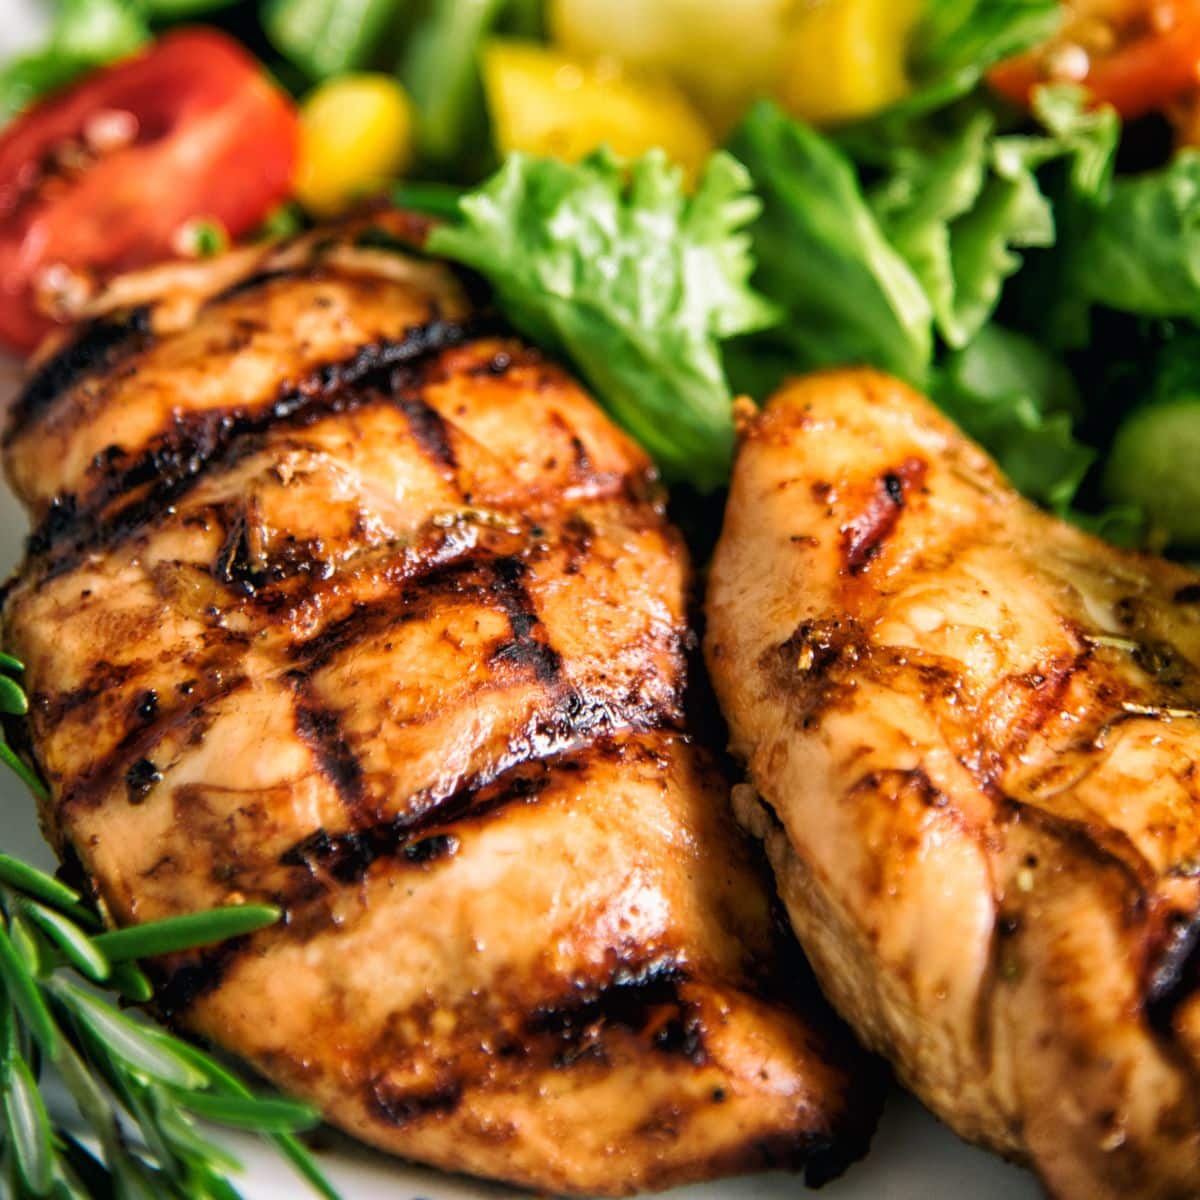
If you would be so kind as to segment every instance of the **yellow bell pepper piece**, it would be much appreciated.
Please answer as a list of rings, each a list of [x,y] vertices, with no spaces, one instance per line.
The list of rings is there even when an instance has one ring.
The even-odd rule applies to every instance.
[[[563,51],[586,59],[608,54],[633,68],[664,73],[681,86],[720,137],[729,131],[754,99],[772,90],[780,70],[790,14],[803,0],[547,0],[547,24],[553,42]]]
[[[383,187],[410,165],[413,156],[414,122],[412,107],[403,87],[391,76],[363,73],[340,76],[315,88],[300,105],[300,150],[295,187],[296,198],[315,215],[323,217],[337,215],[359,198]]]
[[[680,90],[667,79],[628,73],[612,59],[582,60],[537,43],[495,38],[486,46],[483,57],[483,81],[497,146],[502,153],[516,150],[574,161],[605,144],[619,156],[632,158],[659,146],[693,178],[714,147],[708,128]]]
[[[904,97],[911,88],[905,69],[909,38],[923,8],[922,0],[806,0],[792,15],[783,70],[775,89],[788,111],[813,123],[833,123],[867,116]]]

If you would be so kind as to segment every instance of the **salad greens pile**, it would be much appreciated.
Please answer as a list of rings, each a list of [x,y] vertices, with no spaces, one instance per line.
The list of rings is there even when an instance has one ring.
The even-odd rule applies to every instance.
[[[777,319],[777,311],[747,285],[753,265],[744,228],[760,212],[745,169],[726,153],[714,154],[692,196],[684,195],[681,172],[655,150],[626,169],[604,151],[575,166],[513,154],[495,177],[460,201],[461,223],[434,228],[427,249],[472,267],[492,283],[496,304],[514,326],[541,347],[563,352],[620,423],[654,455],[668,480],[685,480],[704,491],[720,485],[729,474],[733,447],[732,396],[722,368],[718,341],[766,327]]]
[[[500,29],[538,37],[545,19],[540,0],[62,0],[47,48],[10,65],[0,78],[0,112],[98,61],[124,53],[165,23],[202,16],[241,36],[295,90],[352,69],[385,67],[398,73],[417,103],[420,165],[396,199],[442,218],[429,248],[474,269],[491,283],[497,307],[521,332],[570,361],[614,416],[654,454],[668,480],[711,491],[724,483],[732,451],[732,397],[738,390],[761,402],[785,375],[832,364],[868,363],[893,372],[924,390],[996,457],[1015,484],[1031,498],[1116,540],[1194,549],[1200,541],[1178,514],[1200,496],[1200,486],[1160,504],[1159,492],[1179,488],[1180,417],[1156,417],[1178,368],[1159,365],[1194,353],[1200,316],[1200,152],[1185,150],[1126,172],[1120,119],[1071,88],[1041,89],[1031,118],[999,101],[983,83],[989,66],[1048,37],[1061,17],[1057,0],[943,0],[930,6],[911,43],[909,96],[869,119],[822,132],[762,100],[744,116],[691,195],[659,155],[621,166],[601,153],[577,164],[514,155],[481,184],[493,166],[477,62],[482,41]],[[1123,433],[1137,407],[1137,437]],[[1200,387],[1182,400],[1200,407]]]

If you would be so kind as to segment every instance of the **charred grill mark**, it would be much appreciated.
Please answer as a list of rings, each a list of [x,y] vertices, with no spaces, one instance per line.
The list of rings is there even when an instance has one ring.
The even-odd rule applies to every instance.
[[[539,681],[548,685],[560,681],[562,659],[554,649],[539,639],[542,627],[523,582],[528,569],[522,560],[508,555],[495,559],[485,546],[475,544],[458,560],[430,562],[427,570],[415,570],[407,586],[373,605],[362,605],[309,640],[293,647],[293,658],[304,663],[306,672],[321,668],[339,652],[395,623],[419,619],[428,614],[436,603],[455,597],[496,605],[508,619],[512,638],[493,650],[493,661],[530,669]]]
[[[367,1090],[367,1108],[381,1120],[398,1127],[426,1117],[449,1115],[459,1106],[463,1093],[463,1083],[458,1080],[448,1081],[433,1088],[421,1089],[401,1089],[381,1078],[372,1081]]]
[[[191,726],[190,735],[193,741],[203,737],[206,707],[244,687],[248,681],[244,675],[232,672],[200,695],[195,695],[195,687],[179,694],[187,705],[164,710],[159,708],[153,721],[137,724],[109,751],[73,778],[65,789],[59,804],[61,813],[77,805],[95,806],[103,802],[112,787],[124,781],[130,802],[137,803],[146,798],[156,781],[150,778],[150,768],[158,770],[150,757],[154,748],[171,729]],[[244,639],[234,634],[232,641],[240,644]],[[135,779],[131,787],[129,776],[131,771]]]
[[[495,560],[492,565],[493,579],[490,591],[508,618],[513,639],[494,649],[492,656],[493,662],[504,662],[531,669],[540,683],[550,686],[559,680],[562,668],[561,655],[543,640],[544,630],[524,583],[527,567],[519,558],[506,557]]]
[[[874,491],[865,510],[842,527],[842,553],[846,568],[852,576],[861,573],[877,555],[897,525],[910,493],[922,486],[927,470],[927,463],[915,457],[910,457],[893,470],[886,472],[876,480]]]
[[[315,636],[293,646],[291,653],[306,674],[329,664],[336,655],[392,625],[426,617],[436,603],[455,596],[477,597],[482,594],[482,585],[473,577],[480,566],[481,548],[471,547],[466,550],[466,556],[448,561],[431,557],[409,573],[401,590],[385,596],[375,604],[357,603],[347,615],[329,625]]]
[[[402,396],[398,402],[416,443],[437,466],[447,472],[452,472],[458,465],[447,425],[440,413],[418,395]]]
[[[1160,937],[1157,951],[1150,958],[1143,988],[1143,1006],[1147,1021],[1159,1034],[1171,1034],[1176,1013],[1195,993],[1200,983],[1200,914],[1175,911],[1170,914]]]
[[[305,263],[292,267],[263,269],[252,273],[239,280],[217,294],[207,303],[210,307],[245,295],[281,280],[308,278],[312,273],[312,263]]]
[[[854,667],[869,651],[864,632],[855,619],[828,618],[803,621],[788,639],[767,654],[771,661],[765,664],[777,680],[782,690],[797,701],[797,716],[804,728],[808,728],[841,687],[840,679],[844,669]]]
[[[176,966],[164,967],[153,961],[146,961],[141,964],[147,970],[155,984],[154,1003],[165,1019],[171,1020],[181,1016],[199,999],[215,992],[221,985],[233,966],[248,950],[251,940],[251,935],[243,935],[226,940],[215,947],[190,955],[187,960]]]
[[[620,967],[604,985],[574,995],[559,1005],[538,1007],[526,1022],[525,1033],[532,1041],[551,1040],[553,1067],[564,1070],[585,1059],[607,1060],[606,1038],[610,1030],[617,1030],[641,1037],[650,1049],[675,1057],[682,1057],[698,1067],[708,1061],[704,1041],[705,1030],[699,1012],[680,995],[680,985],[687,980],[686,972],[669,957],[636,968]]]
[[[129,767],[125,775],[127,797],[130,804],[139,805],[144,802],[153,788],[162,778],[161,772],[149,758],[140,758]]]
[[[1056,814],[1006,795],[997,796],[997,814],[1000,819],[1025,823],[1058,842],[1065,850],[1097,867],[1113,870],[1121,877],[1127,894],[1126,905],[1129,914],[1134,915],[1145,908],[1147,896],[1153,894],[1157,879],[1157,870],[1141,853],[1127,835],[1115,827],[1095,825]]]
[[[1058,713],[1077,673],[1085,668],[1093,653],[1089,648],[1068,659],[1059,659],[1050,662],[1036,671],[1031,671],[1017,677],[1014,681],[1025,693],[1027,698],[1015,720],[1009,726],[1005,749],[1019,750]]]
[[[108,318],[91,321],[34,373],[13,405],[3,443],[8,446],[48,409],[56,400],[85,376],[108,370],[148,346],[152,340],[149,308],[143,305],[119,320]]]
[[[63,561],[51,565],[52,572],[70,566],[81,551],[99,546],[111,546],[160,516],[164,508],[177,502],[214,468],[231,465],[256,447],[255,439],[274,427],[298,427],[419,387],[438,353],[486,334],[492,323],[478,317],[463,322],[438,320],[410,328],[401,339],[368,343],[346,359],[325,364],[260,408],[192,412],[177,419],[176,425],[122,469],[117,462],[120,451],[110,457],[99,480],[86,496],[56,496],[47,516],[28,538],[28,551],[33,556],[64,547]],[[105,511],[112,503],[138,491],[142,492],[114,513]]]
[[[314,706],[305,698],[303,685],[300,681],[295,712],[295,727],[298,736],[312,751],[323,772],[332,784],[345,805],[352,810],[358,806],[364,796],[364,782],[362,766],[341,729],[339,713]]]
[[[247,597],[253,597],[269,585],[302,575],[314,580],[329,579],[335,571],[320,540],[298,540],[285,533],[273,547],[269,555],[251,549],[249,523],[246,511],[239,511],[226,519],[226,534],[212,567],[212,576],[221,583]]]
[[[460,845],[460,839],[454,834],[435,834],[406,846],[403,852],[404,858],[411,863],[422,866],[456,854]]]
[[[51,696],[39,691],[31,697],[31,704],[47,727],[54,727],[73,713],[94,703],[99,697],[120,689],[146,667],[145,662],[133,661],[122,664],[102,661],[95,663],[91,673],[83,684],[66,692]]]
[[[293,846],[280,857],[281,864],[326,872],[339,883],[356,883],[365,877],[375,862],[402,855],[407,862],[422,865],[458,851],[459,839],[450,833],[429,835],[430,828],[455,824],[467,818],[477,819],[518,802],[531,802],[540,796],[552,779],[553,763],[518,763],[491,784],[464,787],[442,802],[413,809],[389,821],[333,835],[322,829]]]

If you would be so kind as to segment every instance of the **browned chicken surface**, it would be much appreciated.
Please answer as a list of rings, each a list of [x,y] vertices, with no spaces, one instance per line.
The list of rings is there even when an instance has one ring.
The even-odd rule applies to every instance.
[[[828,994],[869,1045],[890,1056],[904,1081],[961,1134],[1035,1166],[1052,1195],[1073,1200],[1196,1198],[1200,1183],[1200,576],[1165,561],[1123,553],[1033,508],[1012,491],[991,462],[918,395],[879,374],[843,371],[791,383],[746,432],[709,588],[707,655],[737,753],[747,761],[751,783],[736,794],[740,819],[765,841],[791,918]]]
[[[851,1079],[854,1051],[814,1001],[811,1022],[775,999],[792,985],[776,952],[785,945],[750,848],[726,812],[727,783],[682,731],[687,565],[643,457],[564,372],[486,325],[447,271],[388,246],[407,224],[385,213],[372,224],[180,276],[171,298],[102,316],[42,365],[11,415],[5,465],[34,522],[29,557],[4,600],[4,644],[26,662],[32,749],[51,787],[43,822],[63,854],[75,856],[119,924],[245,900],[282,905],[282,926],[165,964],[161,1007],[369,1142],[422,1161],[558,1192],[621,1193],[742,1170],[805,1165],[818,1180],[861,1151],[874,1114],[872,1089]],[[120,284],[123,304],[155,289],[142,279]]]

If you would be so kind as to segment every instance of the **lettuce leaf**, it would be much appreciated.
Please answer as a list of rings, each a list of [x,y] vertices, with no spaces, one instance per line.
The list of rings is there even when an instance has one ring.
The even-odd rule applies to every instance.
[[[1054,244],[1055,226],[1051,205],[1038,186],[1035,170],[1061,150],[1053,138],[996,136],[996,116],[985,104],[960,108],[947,128],[945,122],[917,124],[893,144],[881,181],[870,191],[869,200],[887,237],[915,271],[932,304],[937,331],[944,342],[955,349],[964,346],[994,313],[1005,281],[1023,264],[1020,250]]]
[[[540,346],[564,354],[617,421],[649,450],[668,479],[685,479],[703,490],[725,482],[733,448],[732,394],[723,370],[719,342],[766,325],[776,318],[776,310],[750,287],[750,240],[744,229],[760,211],[744,168],[725,153],[713,155],[693,195],[684,194],[681,172],[654,150],[627,167],[603,151],[576,165],[514,154],[488,182],[459,200],[461,222],[435,228],[427,249],[473,268],[492,284],[496,306],[516,328]]]
[[[994,63],[1047,40],[1062,22],[1062,6],[1058,0],[939,0],[926,6],[926,14],[915,32],[910,58],[910,74],[918,83],[917,106],[928,108],[970,91]]]
[[[1200,319],[1200,151],[1184,149],[1167,167],[1114,181],[1109,198],[1091,222],[1084,237],[1072,249],[1068,279],[1080,301],[1143,316]]]
[[[932,303],[910,265],[886,237],[862,189],[852,161],[831,140],[764,100],[753,108],[734,133],[728,148],[749,170],[763,207],[752,228],[756,261],[755,285],[785,312],[785,321],[764,340],[741,344],[733,351],[738,379],[750,377],[762,356],[786,364],[793,372],[842,363],[871,363],[918,384],[923,380],[932,356]]]
[[[263,28],[274,47],[312,79],[320,80],[369,65],[381,43],[394,28],[398,12],[403,8],[403,0],[265,0],[261,17]]]
[[[1076,95],[1053,94],[1045,101],[1040,133],[1000,133],[997,111],[983,97],[973,97],[941,112],[881,125],[869,122],[825,136],[765,104],[754,110],[735,134],[730,147],[747,165],[764,201],[764,212],[752,228],[758,264],[753,282],[787,314],[781,327],[731,345],[726,354],[735,383],[762,399],[789,373],[824,365],[868,363],[900,375],[929,393],[952,418],[994,455],[1020,491],[1047,507],[1074,518],[1074,499],[1098,454],[1075,435],[1082,410],[1065,364],[1029,337],[995,322],[1002,293],[1030,250],[1043,251],[1056,242],[1056,214],[1043,188],[1042,173],[1053,172],[1080,206],[1101,202],[1110,184],[1114,128],[1109,117],[1085,111]]]
[[[1043,175],[1044,189],[1052,201],[1056,230],[1053,252],[1035,255],[1018,279],[1013,307],[1023,316],[1023,324],[1059,348],[1085,347],[1089,339],[1091,299],[1086,289],[1086,278],[1077,277],[1076,264],[1087,260],[1089,240],[1101,215],[1111,201],[1120,122],[1113,109],[1093,109],[1086,104],[1085,94],[1075,87],[1041,88],[1035,97],[1036,116],[1060,150]]]
[[[947,356],[934,375],[932,397],[967,433],[989,449],[1011,481],[1024,494],[1057,511],[1067,511],[1097,453],[1075,439],[1072,426],[1080,411],[1080,401],[1070,374],[1064,365],[1030,338],[994,323],[985,326],[966,347]]]

